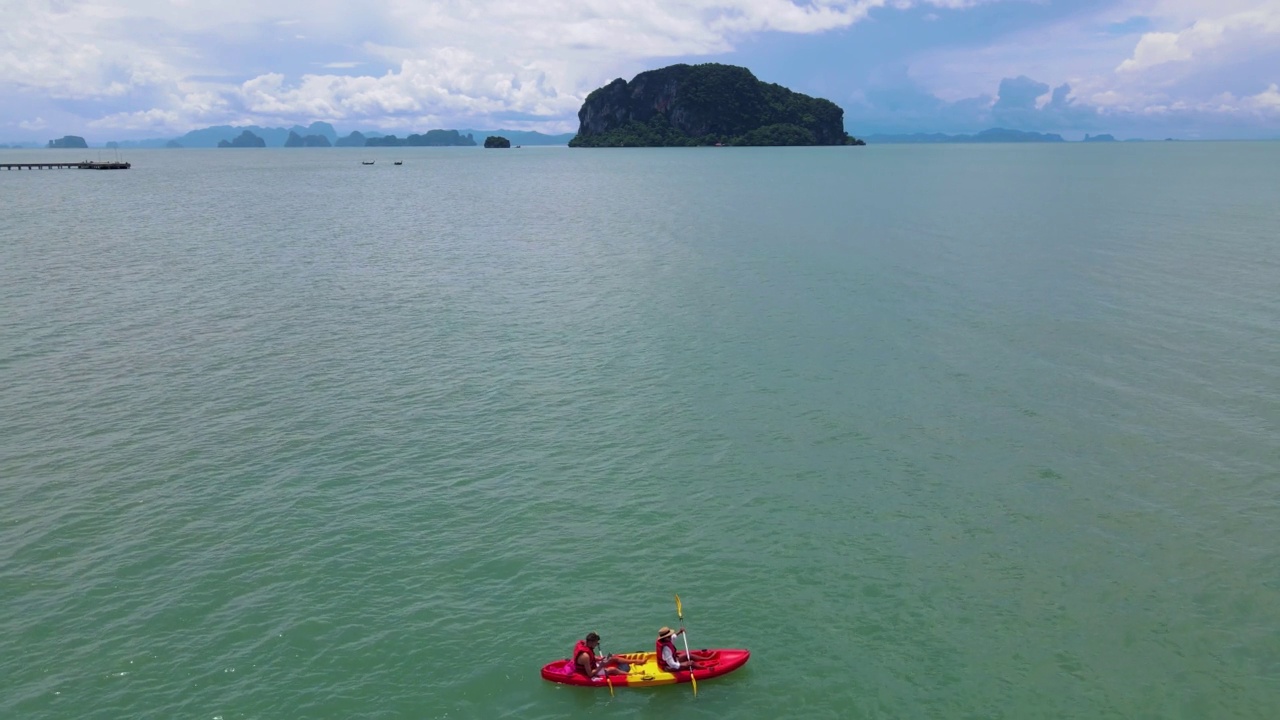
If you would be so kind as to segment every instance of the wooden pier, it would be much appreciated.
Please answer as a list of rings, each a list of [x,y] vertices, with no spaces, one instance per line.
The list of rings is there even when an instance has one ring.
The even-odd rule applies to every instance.
[[[0,168],[7,170],[80,169],[105,170],[129,169],[132,165],[128,162],[112,161],[90,161],[86,160],[78,162],[12,163],[0,163]]]

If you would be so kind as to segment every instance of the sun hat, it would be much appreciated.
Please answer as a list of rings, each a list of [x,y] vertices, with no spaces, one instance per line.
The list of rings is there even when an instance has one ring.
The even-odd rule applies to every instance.
[[[664,626],[659,630],[658,635],[659,638],[664,638],[669,637],[673,635],[673,631],[668,627]]]

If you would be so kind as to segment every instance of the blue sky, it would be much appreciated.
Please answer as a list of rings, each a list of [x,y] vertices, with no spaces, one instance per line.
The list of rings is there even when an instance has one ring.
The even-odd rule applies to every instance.
[[[1107,131],[1119,137],[1280,138],[1280,0],[542,0],[369,0],[359,3],[330,0],[218,0],[6,0],[0,30],[0,141],[43,140],[71,133],[96,141],[172,136],[214,124],[289,126],[322,120],[339,128],[407,132],[438,128],[502,128],[573,132],[584,95],[611,80],[675,62],[726,62],[749,67],[759,78],[833,100],[843,108],[850,133],[973,132],[996,126],[1063,134],[1071,139]]]

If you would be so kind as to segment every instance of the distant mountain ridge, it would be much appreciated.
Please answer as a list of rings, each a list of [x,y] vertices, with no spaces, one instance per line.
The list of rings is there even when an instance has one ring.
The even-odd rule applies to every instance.
[[[367,141],[389,137],[386,133],[371,131],[353,131],[341,137],[331,124],[324,122],[314,122],[305,127],[297,125],[290,128],[266,128],[255,125],[240,126],[222,125],[198,129],[175,138],[155,138],[138,141],[118,141],[118,148],[214,148],[224,141],[231,142],[246,130],[263,139],[267,147],[297,147],[297,140],[290,141],[290,135],[300,137],[305,147],[325,147],[319,138],[323,138],[333,147],[365,147]],[[484,137],[490,135],[498,135],[508,138],[515,144],[534,146],[567,145],[573,133],[551,135],[533,131],[460,129],[456,131],[446,129],[442,132],[456,132],[461,136]],[[429,130],[428,133],[439,133],[441,130]]]
[[[472,136],[459,134],[456,130],[444,130],[434,129],[422,134],[410,134],[407,138],[401,139],[394,135],[389,135],[378,138],[368,138],[365,143],[366,147],[436,147],[459,146],[475,146],[476,142]]]
[[[1023,143],[1066,142],[1061,135],[1053,133],[1048,134],[999,128],[992,128],[973,135],[964,134],[956,135],[949,135],[941,133],[889,134],[875,134],[866,137],[866,142],[874,144],[985,143]]]

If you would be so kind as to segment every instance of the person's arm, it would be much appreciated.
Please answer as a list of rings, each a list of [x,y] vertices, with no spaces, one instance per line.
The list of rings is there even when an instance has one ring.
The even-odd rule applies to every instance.
[[[677,660],[681,658],[692,663],[692,658],[690,654],[678,649],[679,645],[676,645],[675,655]],[[682,627],[674,633],[672,637],[673,644],[674,644],[675,638],[685,633],[685,629]]]

